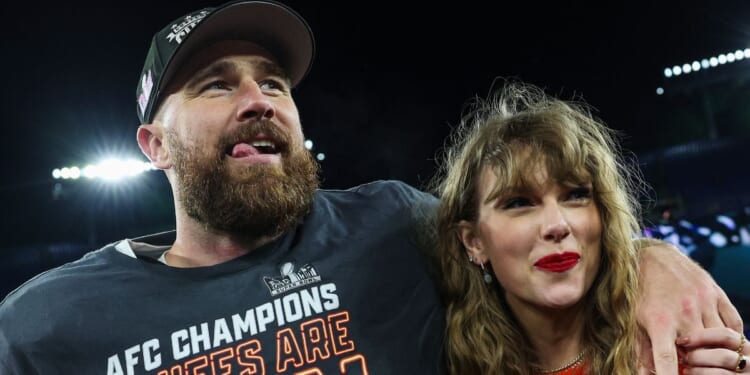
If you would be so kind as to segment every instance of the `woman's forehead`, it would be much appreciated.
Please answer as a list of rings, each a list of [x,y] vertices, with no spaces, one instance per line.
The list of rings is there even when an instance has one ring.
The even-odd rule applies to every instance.
[[[516,158],[510,163],[496,163],[485,165],[480,173],[479,184],[480,194],[487,199],[491,199],[508,192],[529,191],[539,190],[554,184],[565,185],[589,182],[592,178],[591,174],[586,170],[584,165],[576,165],[562,162],[542,153],[527,153],[521,157]]]

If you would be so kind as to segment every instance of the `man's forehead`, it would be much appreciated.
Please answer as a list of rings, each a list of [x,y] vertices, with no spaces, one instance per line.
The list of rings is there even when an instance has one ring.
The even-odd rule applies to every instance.
[[[173,86],[174,83],[185,83],[191,80],[197,75],[204,73],[207,71],[230,70],[239,68],[240,62],[246,62],[251,63],[255,66],[268,72],[285,76],[283,69],[277,65],[275,57],[263,47],[252,42],[246,41],[221,41],[210,45],[194,54],[186,60],[186,64],[179,68],[178,72],[169,86]]]
[[[256,72],[261,72],[264,74],[278,75],[282,77],[286,77],[282,69],[276,64],[270,60],[262,56],[254,55],[238,55],[234,54],[227,56],[223,56],[210,62],[206,65],[188,72],[192,73],[190,79],[193,80],[199,77],[211,76],[235,73],[239,73],[249,68]]]

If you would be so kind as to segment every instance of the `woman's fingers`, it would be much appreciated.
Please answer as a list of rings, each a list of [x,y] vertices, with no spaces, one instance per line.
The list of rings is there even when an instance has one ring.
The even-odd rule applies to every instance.
[[[731,373],[750,373],[750,358],[750,346],[743,335],[731,329],[723,327],[715,327],[698,330],[677,339],[676,344],[685,351],[681,359],[682,363],[690,368],[685,372],[690,374],[713,373],[723,373],[727,371]]]

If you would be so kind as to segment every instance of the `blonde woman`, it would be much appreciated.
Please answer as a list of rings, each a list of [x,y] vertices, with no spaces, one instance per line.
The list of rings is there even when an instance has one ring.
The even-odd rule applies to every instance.
[[[454,134],[436,190],[442,201],[437,218],[438,247],[447,307],[446,353],[451,374],[635,374],[638,370],[636,351],[637,242],[632,237],[640,232],[636,194],[642,183],[623,161],[612,131],[593,118],[584,106],[549,98],[538,88],[520,84],[509,84],[493,99],[479,103]],[[726,328],[695,333],[690,347],[683,346],[683,362],[697,359],[691,366],[737,371],[746,351],[739,342],[742,336]],[[715,346],[726,346],[717,354],[704,348],[712,339]]]

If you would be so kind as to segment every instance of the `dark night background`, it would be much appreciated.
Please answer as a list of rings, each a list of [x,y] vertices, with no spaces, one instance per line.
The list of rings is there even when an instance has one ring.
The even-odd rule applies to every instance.
[[[543,87],[550,93],[565,98],[580,97],[597,109],[597,115],[624,134],[623,145],[637,155],[645,175],[654,190],[646,220],[653,224],[674,224],[680,219],[710,223],[718,213],[745,220],[750,204],[747,145],[750,138],[750,59],[665,80],[664,68],[750,47],[750,3],[743,1],[677,2],[602,2],[595,4],[564,2],[443,2],[378,2],[286,1],[306,18],[316,35],[317,53],[310,76],[294,92],[307,136],[315,142],[313,152],[327,154],[322,164],[323,188],[344,188],[375,179],[399,179],[420,187],[434,174],[436,153],[470,97],[487,94],[495,77],[514,77]],[[182,1],[172,3],[140,0],[125,2],[28,2],[6,5],[2,11],[2,131],[0,154],[4,166],[0,184],[0,206],[3,210],[0,237],[0,298],[28,278],[111,241],[173,228],[172,198],[164,175],[157,171],[114,185],[82,180],[53,180],[53,168],[91,163],[105,154],[142,158],[136,143],[135,88],[152,34],[184,13],[222,2]],[[706,234],[703,242],[693,237],[693,254],[730,292],[741,273],[720,275],[721,252],[732,246],[711,245]],[[728,270],[747,270],[750,263],[735,263]],[[731,294],[738,305],[747,304],[744,296]],[[750,261],[746,248],[735,252]],[[741,228],[734,228],[738,238],[744,238]],[[656,95],[657,86],[665,89],[665,95]]]

